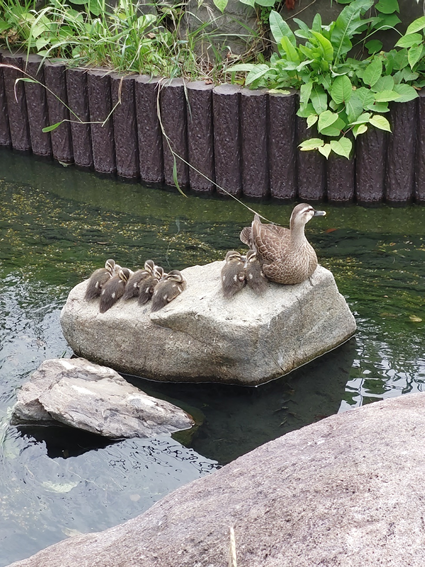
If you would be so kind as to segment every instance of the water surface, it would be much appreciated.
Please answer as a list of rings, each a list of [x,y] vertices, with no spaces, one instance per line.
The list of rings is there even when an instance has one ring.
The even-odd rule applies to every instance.
[[[425,316],[425,207],[413,206],[402,208],[322,205],[328,216],[310,221],[306,233],[316,249],[321,263],[332,271],[357,320],[358,334],[343,346],[283,378],[256,388],[202,384],[159,384],[136,377],[126,377],[148,393],[169,400],[196,414],[202,423],[192,436],[186,434],[147,440],[131,440],[110,444],[95,437],[62,428],[17,429],[9,425],[9,416],[19,388],[44,359],[72,355],[62,335],[58,316],[70,290],[111,256],[121,264],[137,269],[149,257],[169,270],[222,259],[229,248],[243,249],[237,237],[241,228],[251,222],[252,213],[233,201],[190,196],[186,200],[175,191],[151,189],[80,171],[2,150],[0,159],[0,567],[75,533],[97,531],[138,515],[165,494],[273,438],[327,416],[378,400],[424,390],[425,377],[424,334]],[[293,206],[276,203],[248,203],[268,218],[286,226]]]

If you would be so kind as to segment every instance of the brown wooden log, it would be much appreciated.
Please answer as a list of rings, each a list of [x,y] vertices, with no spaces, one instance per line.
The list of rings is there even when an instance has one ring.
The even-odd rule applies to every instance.
[[[296,147],[296,113],[298,101],[298,94],[294,91],[290,91],[290,95],[274,94],[269,94],[269,106],[268,129],[269,135],[268,144],[269,160],[270,192],[272,197],[278,199],[291,200],[295,199],[297,192],[297,155],[298,151]]]
[[[241,194],[242,190],[241,165],[240,122],[240,103],[241,89],[236,85],[224,84],[214,88],[213,93],[214,148],[216,181],[218,185],[217,191],[223,194],[221,187],[231,194],[237,196]]]
[[[187,82],[187,102],[188,152],[189,162],[192,167],[189,167],[189,180],[191,189],[197,192],[210,193],[214,191],[214,183],[215,178],[214,165],[214,144],[212,110],[212,93],[214,86],[203,81]]]
[[[12,66],[10,67],[3,67],[4,84],[6,97],[10,136],[13,149],[20,151],[31,151],[31,146],[30,133],[29,128],[24,85],[22,81],[16,82],[16,80],[25,76],[17,69],[23,69],[23,61],[21,56],[8,54],[3,54],[2,59],[4,64]]]
[[[242,194],[248,197],[264,198],[269,196],[268,155],[267,117],[268,115],[268,99],[266,90],[257,90],[241,89],[241,124],[242,188]]]
[[[50,125],[61,123],[58,127],[51,132],[51,138],[53,157],[57,160],[63,163],[74,163],[71,132],[69,120],[70,116],[67,106],[68,104],[66,82],[66,66],[61,63],[54,63],[46,61],[44,65],[44,75],[47,88],[47,102]]]
[[[163,172],[163,163],[162,134],[158,114],[158,103],[160,79],[142,75],[135,78],[135,93],[137,124],[140,176],[142,181],[153,183],[162,183],[164,179]]]
[[[44,70],[42,63],[42,58],[36,55],[29,55],[24,62],[25,71],[32,77],[42,84],[26,82],[24,82],[31,143],[33,154],[48,157],[52,155],[52,150],[50,133],[41,131],[50,124],[49,119],[47,103],[46,88],[42,85],[45,85]]]
[[[90,70],[87,75],[88,83],[88,92],[91,128],[92,147],[94,164],[95,170],[100,173],[111,174],[116,173],[115,146],[114,141],[113,120],[111,115],[112,109],[112,102],[110,86],[110,76],[106,71],[100,70]]]
[[[330,202],[340,202],[340,203],[353,201],[355,192],[355,162],[354,158],[347,159],[344,157],[331,153],[326,163],[327,183],[327,197]]]
[[[297,151],[297,175],[298,195],[299,201],[320,201],[324,199],[326,194],[326,183],[325,164],[326,158],[317,151]],[[317,137],[317,133],[313,128],[307,129],[306,119],[297,117],[297,146],[305,140],[313,137]]]
[[[10,147],[11,143],[7,105],[3,73],[3,69],[4,68],[0,67],[0,146]],[[2,52],[0,52],[0,64],[3,63]]]
[[[387,137],[384,131],[370,127],[366,133],[359,136],[356,141],[356,197],[358,202],[363,203],[378,203],[384,201],[385,190],[384,186],[385,178]]]
[[[74,162],[78,166],[84,168],[93,168],[93,158],[91,136],[89,104],[88,98],[87,69],[72,68],[68,68],[66,74],[67,95],[69,108],[74,112],[76,116],[71,115],[71,128]]]
[[[117,174],[122,177],[133,179],[139,177],[139,160],[137,140],[137,131],[136,114],[134,90],[134,76],[124,76],[115,73],[111,75],[111,85],[112,103],[115,108],[113,115],[114,134],[116,158]]]

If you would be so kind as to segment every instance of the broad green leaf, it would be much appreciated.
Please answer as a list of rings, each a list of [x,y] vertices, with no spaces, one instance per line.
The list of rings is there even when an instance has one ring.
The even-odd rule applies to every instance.
[[[370,110],[374,112],[383,113],[389,112],[389,109],[388,102],[376,102],[373,104],[371,104],[366,107],[367,110]]]
[[[335,103],[340,104],[344,102],[348,102],[352,95],[352,85],[350,79],[346,75],[342,75],[335,78],[332,85],[330,90],[330,94]]]
[[[377,30],[386,30],[395,28],[395,26],[401,22],[400,18],[395,14],[392,14],[388,15],[384,15],[379,18],[380,22],[379,21],[379,25],[375,26]]]
[[[380,58],[374,58],[372,62],[367,66],[363,74],[363,80],[366,85],[372,86],[378,81],[382,74],[382,62]]]
[[[303,118],[308,118],[311,114],[315,114],[315,111],[312,104],[310,103],[302,107],[298,110],[296,114],[300,117]]]
[[[394,101],[398,99],[400,95],[397,92],[393,91],[382,91],[375,94],[375,101],[378,102],[389,102]]]
[[[221,13],[223,13],[228,4],[228,0],[213,0],[214,4]]]
[[[342,128],[337,127],[334,125],[331,126],[325,129],[321,132],[322,135],[330,137],[337,137],[341,135],[342,129]]]
[[[365,21],[361,19],[361,14],[364,14],[368,9],[372,7],[374,0],[355,0],[343,9],[334,23],[331,33],[330,39],[335,51],[335,61],[338,61],[340,57],[348,53],[352,46],[351,40],[353,36],[361,31],[360,28],[364,27]]]
[[[240,0],[241,3],[251,6],[253,9],[255,6],[255,0]]]
[[[378,115],[374,115],[370,118],[369,122],[374,126],[379,129],[391,132],[391,128],[389,122],[384,116]]]
[[[247,76],[245,82],[246,86],[252,83],[263,76],[270,71],[270,67],[264,64],[260,64],[255,66],[255,68],[250,71]]]
[[[362,114],[363,110],[363,104],[355,91],[349,101],[345,104],[347,116],[347,118],[350,123],[354,121]]]
[[[393,77],[394,77],[395,83],[398,84],[404,81],[408,82],[413,81],[417,79],[419,75],[417,72],[413,72],[410,68],[405,68],[400,71],[396,72]]]
[[[62,123],[62,121],[61,121],[54,124],[43,128],[42,131],[44,133],[50,132],[58,128]]]
[[[365,124],[361,124],[354,126],[352,131],[355,138],[357,138],[357,136],[363,134],[368,130],[368,126]]]
[[[287,36],[283,36],[280,41],[280,44],[283,48],[286,54],[289,61],[299,64],[300,62],[300,57],[298,51],[291,42],[289,38]]]
[[[370,114],[372,113],[363,113],[358,117],[356,121],[350,123],[350,125],[358,125],[366,123],[368,123],[372,115]]]
[[[45,38],[38,38],[35,43],[37,51],[39,51],[49,44],[50,40]]]
[[[417,33],[413,33],[413,34],[406,35],[400,38],[395,45],[397,47],[406,48],[411,47],[414,45],[418,45],[423,41],[423,37],[421,34]]]
[[[365,87],[361,87],[355,91],[355,93],[360,99],[364,108],[366,108],[371,104],[373,104],[375,100],[374,95],[375,94]]]
[[[389,76],[383,76],[376,82],[372,88],[372,91],[376,92],[385,91],[392,91],[395,83],[393,77]]]
[[[317,121],[319,117],[315,114],[311,114],[311,115],[307,117],[307,128],[309,128],[313,126]]]
[[[408,54],[408,61],[411,68],[412,69],[421,58],[423,54],[423,45],[417,45],[419,46],[414,46],[409,49]]]
[[[300,144],[299,145],[301,151],[306,151],[315,150],[324,145],[324,141],[321,139],[316,138],[312,138],[307,140],[306,140]]]
[[[352,148],[352,144],[351,140],[345,137],[342,137],[338,140],[333,140],[330,142],[331,148],[336,154],[340,155],[349,159]]]
[[[330,41],[324,37],[321,33],[314,31],[312,31],[312,33],[319,43],[322,48],[323,52],[323,56],[326,61],[331,62],[332,62],[334,52],[333,47]]]
[[[244,64],[237,64],[225,70],[225,72],[247,72],[251,71],[255,68],[257,67],[257,64],[246,63]]]
[[[326,110],[319,115],[318,125],[318,129],[320,133],[321,132],[326,128],[330,126],[335,123],[338,119],[338,114],[332,112],[328,110]]]
[[[383,46],[383,43],[379,40],[374,39],[369,41],[365,44],[366,49],[367,49],[369,54],[372,55],[375,53],[380,52]]]
[[[413,21],[408,27],[406,31],[406,35],[419,32],[425,28],[425,16],[423,16]]]
[[[272,89],[268,90],[268,94],[272,94],[287,95],[291,94],[292,93],[288,90],[280,89],[274,88],[276,89]]]
[[[269,18],[270,29],[276,43],[280,44],[282,37],[288,37],[293,46],[296,46],[296,39],[292,31],[277,11],[271,10]]]
[[[327,109],[327,93],[320,87],[314,86],[310,98],[315,111],[319,115]]]
[[[297,18],[293,18],[293,21],[298,25],[300,29],[311,36],[311,32],[310,29],[306,23],[301,20]]]
[[[375,6],[376,10],[385,14],[391,14],[394,12],[400,12],[398,2],[397,0],[379,0],[379,1]]]
[[[317,12],[313,20],[311,29],[314,31],[319,32],[319,34],[322,30],[322,20],[321,16],[319,12]]]
[[[394,85],[394,91],[395,91],[401,96],[395,101],[398,102],[408,102],[416,98],[418,98],[418,93],[412,86],[405,84]]]
[[[314,82],[310,81],[300,86],[300,104],[306,104],[310,98],[311,93],[312,91],[313,83]]]
[[[261,6],[266,7],[270,7],[274,6],[275,2],[275,0],[255,0],[255,3]]]
[[[318,151],[328,159],[329,156],[331,151],[331,145],[329,144],[325,144],[325,145],[318,148]]]

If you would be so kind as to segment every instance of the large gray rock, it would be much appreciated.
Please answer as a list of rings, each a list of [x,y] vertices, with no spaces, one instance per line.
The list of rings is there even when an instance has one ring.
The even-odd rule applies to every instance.
[[[127,382],[114,370],[93,364],[83,359],[55,359],[44,361],[18,393],[18,397],[13,414],[13,424],[50,423],[56,420],[67,425],[85,430],[111,438],[146,437],[188,429],[194,425],[192,418],[181,409],[167,402],[153,398]]]
[[[222,567],[227,564],[229,551],[229,527],[234,526],[238,567],[309,567],[324,566],[353,567],[423,567],[425,558],[424,524],[425,510],[425,453],[423,449],[423,433],[425,429],[425,393],[407,395],[333,416],[268,443],[208,476],[180,488],[164,498],[139,517],[100,533],[78,536],[50,547],[27,560],[14,563],[12,567],[73,567],[84,564],[93,567]]]
[[[270,283],[265,293],[258,297],[247,287],[230,299],[224,299],[221,288],[220,273],[223,262],[215,262],[202,266],[196,266],[182,270],[188,284],[186,290],[166,307],[155,313],[150,313],[150,304],[140,308],[135,298],[126,302],[121,300],[105,313],[100,315],[98,299],[88,303],[84,299],[87,282],[80,283],[71,291],[61,314],[61,322],[64,336],[76,354],[128,373],[159,380],[194,381],[213,381],[254,385],[279,377],[336,347],[352,336],[356,329],[355,321],[343,297],[339,293],[331,272],[319,266],[310,279],[298,285],[286,286]]]

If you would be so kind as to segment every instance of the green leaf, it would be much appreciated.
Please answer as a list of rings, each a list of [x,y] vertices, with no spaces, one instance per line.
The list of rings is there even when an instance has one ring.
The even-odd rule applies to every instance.
[[[369,122],[371,115],[372,117],[371,113],[363,113],[358,117],[356,121],[350,123],[350,125],[358,125],[362,124],[367,123]]]
[[[306,104],[310,98],[311,93],[313,85],[313,81],[310,81],[300,86],[300,103],[301,105]]]
[[[406,31],[406,35],[419,32],[425,28],[425,16],[423,16],[413,21],[408,27]]]
[[[275,0],[255,0],[255,3],[261,6],[266,7],[270,7],[274,6],[275,2]]]
[[[380,0],[375,6],[375,7],[378,11],[383,13],[386,14],[391,14],[394,12],[400,12],[398,2],[397,0]]]
[[[331,42],[320,33],[315,31],[311,31],[314,36],[318,41],[323,51],[323,56],[326,61],[331,62],[333,61],[333,57],[334,51]]]
[[[360,99],[364,108],[366,108],[371,104],[375,103],[374,93],[370,91],[372,90],[365,88],[367,87],[361,87],[355,91],[355,93]]]
[[[50,40],[45,38],[38,38],[35,43],[37,51],[39,51],[44,48],[44,47],[50,43]]]
[[[333,140],[330,142],[331,148],[336,154],[340,155],[349,159],[352,148],[352,144],[351,140],[345,137],[342,137],[338,140]]]
[[[44,133],[50,132],[58,128],[62,123],[62,121],[59,122],[54,124],[43,128],[42,131]]]
[[[418,45],[423,41],[423,37],[421,34],[417,33],[413,33],[413,34],[406,35],[400,38],[395,45],[397,47],[406,48],[411,47],[414,45]]]
[[[382,91],[375,94],[375,101],[378,102],[389,102],[394,101],[398,99],[400,95],[397,92],[393,91]]]
[[[320,33],[322,30],[322,19],[320,13],[317,12],[313,20],[311,28],[312,30]]]
[[[257,66],[256,64],[246,63],[244,64],[237,64],[225,70],[225,72],[248,72],[256,68]]]
[[[280,44],[283,48],[286,54],[289,61],[299,64],[300,62],[300,57],[298,51],[291,42],[289,38],[287,36],[283,36],[280,41]]]
[[[341,135],[341,131],[347,126],[345,122],[342,119],[338,118],[338,119],[335,123],[328,127],[323,129],[320,133],[325,136],[334,137],[339,136]]]
[[[315,111],[319,115],[327,109],[327,95],[325,91],[320,87],[315,86],[312,91],[311,96],[311,101]]]
[[[354,121],[362,114],[363,110],[363,104],[356,92],[354,92],[350,99],[345,106],[346,108],[347,118],[350,123]]]
[[[270,67],[268,65],[264,64],[258,64],[248,74],[245,81],[245,84],[248,85],[252,83],[256,80],[260,78],[270,71]]]
[[[394,29],[397,24],[401,23],[400,17],[399,19],[396,14],[391,14],[389,15],[385,15],[380,17],[379,19],[380,21],[378,26],[375,26],[377,30],[381,30]]]
[[[409,49],[408,54],[408,61],[411,68],[412,69],[421,58],[423,53],[423,45],[417,45],[419,46],[414,46]]]
[[[354,126],[352,131],[355,138],[357,138],[357,136],[363,134],[368,130],[368,126],[365,124],[361,124]]]
[[[371,104],[366,107],[367,110],[370,110],[374,112],[383,113],[389,112],[389,109],[388,102],[376,102],[373,104]]]
[[[311,128],[317,121],[319,117],[315,114],[312,114],[307,117],[307,128]]]
[[[382,74],[382,61],[378,58],[374,58],[372,62],[367,66],[363,74],[363,80],[366,85],[372,86],[378,81]]]
[[[331,146],[330,144],[326,144],[318,148],[318,151],[328,159],[329,156],[331,151]]]
[[[383,44],[380,40],[373,39],[373,40],[368,41],[365,45],[366,49],[367,49],[369,54],[372,55],[381,51]]]
[[[221,13],[223,13],[228,4],[228,0],[213,0],[214,4]]]
[[[241,3],[251,6],[253,8],[255,8],[255,0],[240,0]]]
[[[310,103],[302,107],[298,110],[296,114],[300,117],[303,118],[309,118],[307,117],[315,113],[315,111],[312,104]]]
[[[343,9],[334,23],[331,33],[330,39],[335,51],[335,60],[338,61],[340,57],[348,53],[352,46],[351,40],[355,34],[360,33],[362,27],[364,27],[365,21],[360,18],[361,14],[364,14],[368,9],[372,7],[374,0],[355,0]]]
[[[389,122],[384,116],[378,115],[374,115],[370,118],[369,122],[374,126],[379,129],[391,132],[391,128]]]
[[[293,46],[296,46],[296,40],[295,36],[290,28],[277,11],[271,10],[269,18],[270,29],[276,43],[280,44],[283,37],[288,37]]]
[[[328,110],[326,110],[319,115],[318,125],[318,129],[320,133],[321,132],[326,128],[330,126],[335,123],[338,119],[338,114],[332,112]]]
[[[394,85],[394,91],[395,91],[401,96],[395,101],[398,102],[408,102],[416,98],[418,98],[418,94],[417,92],[412,86],[404,84]]]
[[[324,141],[322,139],[316,138],[312,138],[307,140],[306,140],[300,144],[299,145],[301,151],[308,151],[315,150],[324,145]]]
[[[394,80],[392,76],[383,76],[375,83],[372,89],[376,94],[376,92],[385,91],[392,91],[394,86]]]
[[[332,85],[330,90],[330,94],[335,103],[340,104],[345,102],[346,103],[349,101],[352,95],[352,85],[350,79],[346,75],[342,75],[335,78]]]

